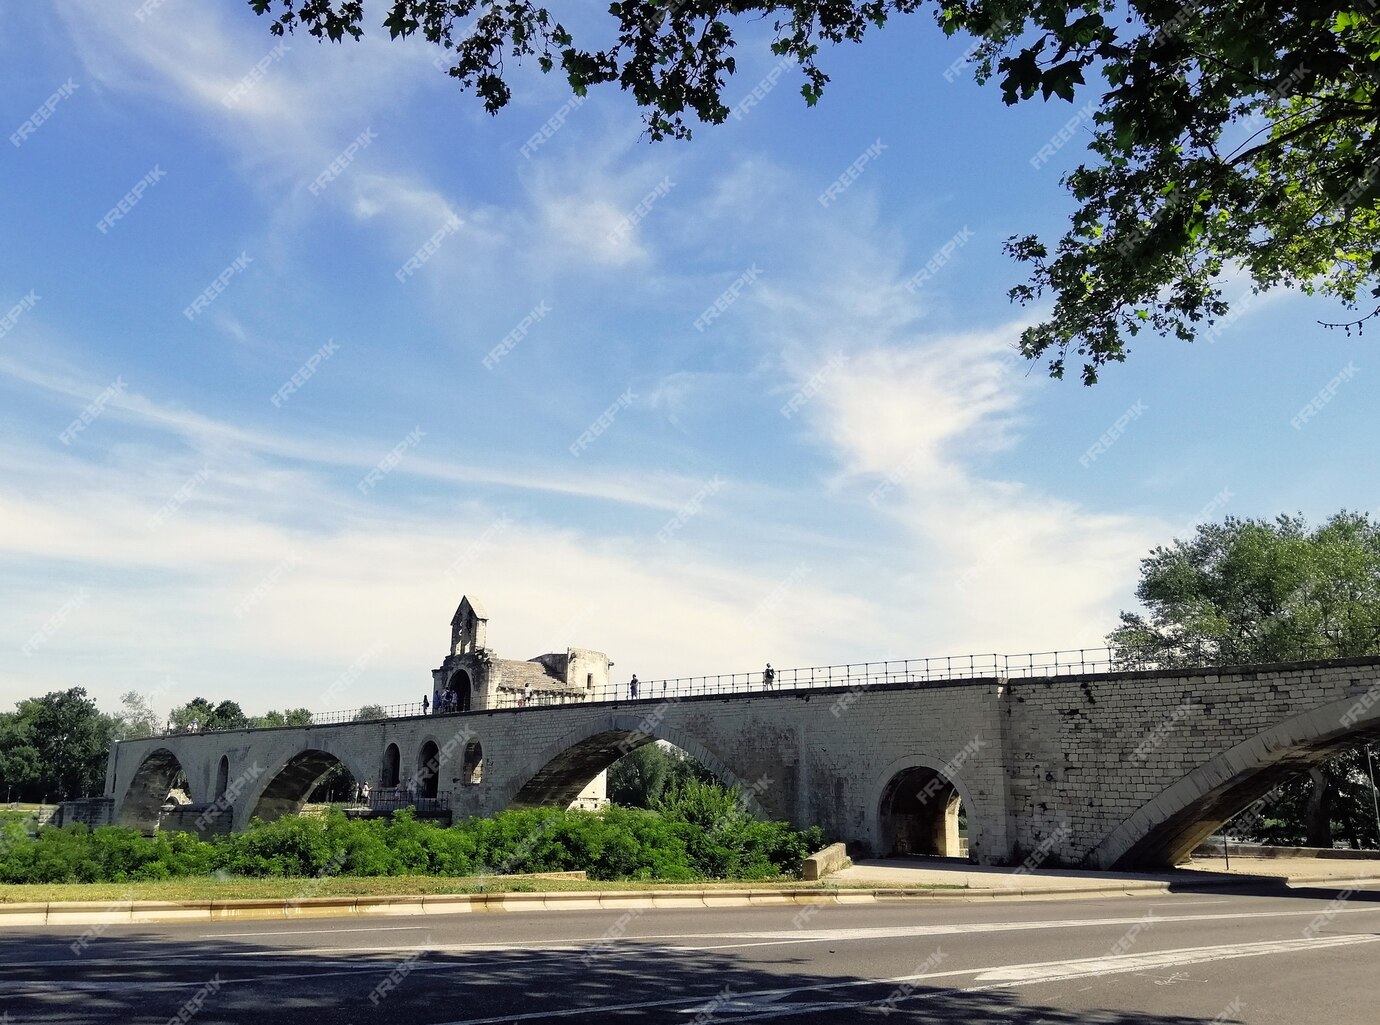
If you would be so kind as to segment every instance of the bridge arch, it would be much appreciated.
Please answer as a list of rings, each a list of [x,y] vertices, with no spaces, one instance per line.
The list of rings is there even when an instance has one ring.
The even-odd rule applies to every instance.
[[[1232,818],[1288,779],[1332,757],[1361,740],[1380,736],[1380,701],[1369,706],[1352,695],[1281,721],[1263,732],[1220,753],[1175,781],[1124,821],[1088,854],[1085,862],[1096,867],[1126,869],[1172,865],[1184,861],[1193,850]]]
[[[369,778],[352,759],[320,748],[310,748],[298,752],[284,760],[262,777],[266,781],[241,807],[240,820],[235,826],[243,830],[253,818],[260,818],[267,823],[286,815],[299,813],[309,796],[323,777],[340,763],[358,780]]]
[[[397,742],[390,742],[384,749],[379,780],[379,784],[381,788],[397,786],[400,782],[401,770],[401,753]]]
[[[214,791],[212,796],[213,800],[218,799],[225,795],[229,784],[229,760],[228,755],[222,755],[218,762]]]
[[[183,769],[182,763],[172,751],[166,748],[157,748],[146,755],[133,775],[120,804],[117,824],[128,826],[147,832],[154,832],[158,827],[160,810],[169,797],[174,780]]]
[[[461,782],[465,785],[474,785],[482,783],[483,773],[483,749],[480,739],[476,738],[469,741],[465,748],[463,756]]]
[[[415,773],[413,779],[415,787],[415,796],[422,798],[436,798],[438,794],[439,775],[441,768],[440,747],[433,738],[427,738],[418,750]]]
[[[927,753],[917,752],[896,759],[882,769],[873,780],[867,796],[866,812],[871,851],[881,856],[898,851],[898,839],[910,841],[902,852],[959,857],[957,819],[960,802],[966,814],[969,830],[969,857],[975,857],[979,851],[1000,848],[997,824],[1000,811],[988,801],[976,801],[968,782],[950,760],[941,759]],[[903,817],[912,820],[908,822],[896,821]]]
[[[749,782],[697,739],[661,722],[652,723],[647,716],[615,715],[609,718],[573,731],[531,759],[504,796],[502,807],[569,806],[594,777],[625,755],[647,744],[663,740],[678,747],[697,760],[726,785],[740,787],[743,807],[757,819],[768,817]]]

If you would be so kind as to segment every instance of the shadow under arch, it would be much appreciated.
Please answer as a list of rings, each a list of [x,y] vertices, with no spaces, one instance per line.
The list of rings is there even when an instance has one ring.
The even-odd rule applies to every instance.
[[[415,787],[415,793],[417,797],[433,799],[438,796],[438,779],[440,767],[439,747],[434,739],[428,738],[418,750],[416,770],[409,785]]]
[[[349,760],[328,751],[313,748],[302,751],[290,757],[273,771],[265,774],[267,781],[254,797],[244,802],[241,820],[235,825],[243,830],[254,817],[270,823],[284,815],[298,814],[309,796],[323,777],[341,763],[358,780],[369,778]]]
[[[181,762],[173,752],[166,748],[158,748],[148,753],[135,772],[121,802],[116,824],[133,827],[145,832],[155,832],[158,826],[160,810],[168,798],[175,778],[183,769]]]
[[[390,742],[384,750],[379,781],[381,787],[391,787],[399,785],[401,780],[401,753],[397,742]]]
[[[956,858],[962,855],[958,824],[961,797],[952,781],[942,773],[923,765],[902,770],[892,777],[883,791],[878,815],[886,854],[934,856]]]
[[[461,781],[463,785],[476,785],[482,783],[483,773],[483,749],[480,739],[476,738],[469,741],[465,748],[462,762]]]
[[[935,841],[940,839],[945,849],[923,849],[907,852],[957,856],[956,821],[959,801],[965,810],[969,828],[969,859],[976,859],[979,852],[995,848],[998,841],[991,828],[996,811],[985,803],[974,800],[968,783],[949,760],[939,759],[927,753],[917,751],[894,760],[877,774],[868,791],[866,804],[869,844],[872,854],[885,855],[895,849],[895,823],[886,821],[903,787],[912,786],[929,797],[924,801],[917,800],[923,810],[930,805],[932,813],[923,817],[917,828],[930,836],[927,847],[938,847]],[[952,854],[947,847],[952,830]]]
[[[536,756],[527,765],[536,767],[521,774],[525,781],[514,786],[503,802],[504,807],[569,806],[594,777],[625,755],[647,744],[663,740],[681,749],[701,764],[726,785],[739,787],[742,807],[757,819],[769,818],[751,785],[695,738],[660,723],[650,724],[646,716],[617,715],[571,733]]]
[[[1355,744],[1380,737],[1380,701],[1366,709],[1360,697],[1352,695],[1285,720],[1221,753],[1184,775],[1140,807],[1087,855],[1084,862],[1093,867],[1123,870],[1172,866],[1185,860],[1192,851],[1234,817],[1286,780],[1323,762]]]
[[[217,764],[215,788],[212,797],[218,799],[225,795],[229,784],[229,760],[228,755],[222,755]]]

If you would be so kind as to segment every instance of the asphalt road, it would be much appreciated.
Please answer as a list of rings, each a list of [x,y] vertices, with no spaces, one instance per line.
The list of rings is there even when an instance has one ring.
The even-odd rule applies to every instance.
[[[1170,1025],[1239,1022],[1255,1025],[1373,1025],[1380,1020],[1380,888],[1353,891],[1303,890],[1284,895],[1244,895],[1233,892],[1031,902],[896,903],[854,906],[456,915],[381,919],[0,930],[0,1020],[8,1024],[105,1022],[292,1023],[413,1023],[417,1025],[548,1022],[568,1025],[615,1022],[731,1023],[777,1019],[805,1023],[837,1022]]]

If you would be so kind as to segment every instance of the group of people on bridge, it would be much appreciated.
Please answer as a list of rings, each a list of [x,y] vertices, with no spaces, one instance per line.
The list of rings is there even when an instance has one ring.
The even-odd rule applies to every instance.
[[[434,714],[445,714],[464,710],[459,707],[459,695],[455,692],[448,689],[437,694],[435,703]],[[431,714],[429,698],[424,694],[422,701],[423,715]]]

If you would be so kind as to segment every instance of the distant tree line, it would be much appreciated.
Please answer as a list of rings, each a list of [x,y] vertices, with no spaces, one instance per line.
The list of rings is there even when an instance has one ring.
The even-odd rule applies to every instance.
[[[51,802],[103,793],[108,752],[113,741],[146,737],[165,732],[303,725],[312,721],[309,709],[271,710],[259,716],[247,716],[233,700],[214,703],[200,696],[172,710],[166,718],[155,711],[146,697],[132,690],[122,695],[120,709],[111,715],[101,711],[83,688],[75,687],[19,701],[14,712],[0,712],[0,789],[6,801]]]

